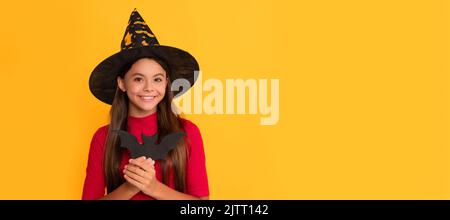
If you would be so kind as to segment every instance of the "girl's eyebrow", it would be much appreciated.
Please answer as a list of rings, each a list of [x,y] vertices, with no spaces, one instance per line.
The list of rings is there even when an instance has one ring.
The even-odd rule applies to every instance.
[[[137,75],[140,76],[144,77],[144,74],[137,72],[135,73],[134,74],[133,72],[132,77]],[[153,77],[156,77],[160,75],[160,76],[164,77],[164,74],[160,73],[156,73],[158,74],[153,75]]]
[[[143,77],[144,75],[138,72],[134,73],[131,75],[134,76],[138,75]]]
[[[152,77],[156,77],[160,75],[163,77],[165,76],[161,73],[158,73],[156,74]]]

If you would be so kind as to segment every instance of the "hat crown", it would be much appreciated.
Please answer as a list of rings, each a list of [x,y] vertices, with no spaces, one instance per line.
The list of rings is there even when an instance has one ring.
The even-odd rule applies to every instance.
[[[155,46],[159,45],[159,43],[155,36],[140,14],[138,12],[135,8],[134,11],[131,13],[127,28],[126,28],[124,36],[121,43],[121,50],[125,50],[139,47],[148,46]]]

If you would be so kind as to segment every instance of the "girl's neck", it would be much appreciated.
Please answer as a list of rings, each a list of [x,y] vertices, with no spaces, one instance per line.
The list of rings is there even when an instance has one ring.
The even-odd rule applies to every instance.
[[[155,110],[154,110],[147,112],[129,112],[128,116],[135,118],[143,118],[153,115],[157,113],[155,108]]]

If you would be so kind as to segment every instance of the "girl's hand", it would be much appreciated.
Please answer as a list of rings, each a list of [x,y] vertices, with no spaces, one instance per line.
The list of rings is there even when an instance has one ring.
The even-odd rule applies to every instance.
[[[127,181],[124,184],[126,185],[127,189],[131,190],[132,192],[137,193],[141,191],[141,190],[134,185]],[[136,160],[141,162],[146,160],[146,159],[143,155],[142,157],[136,158]],[[125,172],[125,169],[124,170]]]
[[[150,158],[146,159],[141,157],[136,159],[130,159],[129,164],[125,166],[124,173],[124,178],[130,183],[136,187],[144,193],[151,196],[155,190],[157,186],[158,181],[155,176],[154,161]]]

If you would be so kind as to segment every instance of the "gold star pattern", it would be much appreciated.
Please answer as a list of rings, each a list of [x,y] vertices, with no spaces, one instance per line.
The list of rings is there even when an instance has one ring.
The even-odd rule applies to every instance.
[[[125,41],[125,45],[128,46],[132,43],[131,41],[132,33],[131,35],[128,31],[124,39]]]

